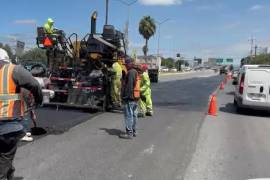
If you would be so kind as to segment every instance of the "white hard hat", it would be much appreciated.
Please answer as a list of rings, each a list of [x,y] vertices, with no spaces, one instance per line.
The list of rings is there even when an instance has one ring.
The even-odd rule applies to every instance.
[[[1,48],[0,49],[0,61],[2,61],[10,63],[11,62],[7,52],[5,52],[7,51]]]

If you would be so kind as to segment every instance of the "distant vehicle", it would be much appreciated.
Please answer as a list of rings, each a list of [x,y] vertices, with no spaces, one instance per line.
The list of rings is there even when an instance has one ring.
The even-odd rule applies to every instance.
[[[170,71],[173,72],[177,72],[177,69],[175,68],[171,68]]]
[[[164,67],[162,69],[161,67],[161,72],[168,72],[170,70],[168,68]]]
[[[193,70],[189,67],[184,67],[183,70],[186,71],[190,71]]]
[[[147,64],[148,66],[148,71],[149,77],[151,81],[151,82],[155,82],[157,83],[159,78],[159,74],[161,66],[161,58],[157,56],[150,55],[146,57],[144,56],[138,56],[136,60],[137,63],[143,64]],[[168,69],[166,72],[167,72],[170,70]]]
[[[233,84],[237,84],[238,80],[239,72],[239,70],[234,70],[232,74],[233,82]]]
[[[220,69],[220,74],[227,74],[228,72],[228,67],[226,66],[222,66]]]
[[[235,81],[234,86],[235,84],[235,89],[234,104],[236,105],[238,112],[240,109],[240,111],[244,108],[259,109],[270,110],[270,98],[269,93],[270,89],[269,84],[270,86],[270,65],[244,65],[241,69],[239,75],[238,81]]]

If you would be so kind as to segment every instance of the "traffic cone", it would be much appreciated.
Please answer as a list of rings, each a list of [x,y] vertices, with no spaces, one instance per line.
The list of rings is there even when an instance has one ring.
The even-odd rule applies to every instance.
[[[208,115],[215,116],[217,116],[217,108],[216,95],[212,95],[211,98],[209,106]]]
[[[46,37],[43,44],[45,47],[49,47],[53,45],[52,44],[51,40],[47,37]]]
[[[220,90],[224,90],[224,83],[222,81],[220,85]]]

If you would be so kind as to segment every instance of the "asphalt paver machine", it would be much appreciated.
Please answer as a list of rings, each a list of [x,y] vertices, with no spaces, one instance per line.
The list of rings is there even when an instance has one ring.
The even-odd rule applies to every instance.
[[[49,89],[55,92],[54,98],[44,103],[50,105],[78,107],[93,109],[99,109],[103,111],[109,110],[111,106],[111,84],[114,74],[111,67],[115,60],[118,59],[119,54],[126,54],[124,36],[121,32],[117,30],[111,25],[104,25],[102,33],[97,33],[96,28],[97,12],[94,12],[91,17],[91,32],[85,35],[82,39],[78,40],[78,35],[74,33],[67,37],[63,31],[57,31],[53,34],[45,34],[43,27],[37,27],[37,46],[46,50],[48,61],[48,75],[50,82],[47,87]]]

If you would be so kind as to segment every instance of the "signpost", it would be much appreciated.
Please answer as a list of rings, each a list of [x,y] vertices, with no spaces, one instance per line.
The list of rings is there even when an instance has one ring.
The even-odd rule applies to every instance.
[[[25,45],[25,43],[21,41],[17,41],[16,46],[16,56],[21,56],[23,53]]]

